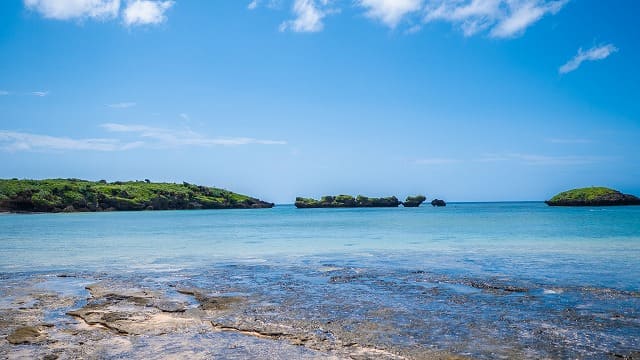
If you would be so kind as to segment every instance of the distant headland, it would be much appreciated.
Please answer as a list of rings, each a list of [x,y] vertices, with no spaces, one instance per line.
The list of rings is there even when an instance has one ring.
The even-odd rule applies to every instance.
[[[619,191],[604,187],[589,187],[570,190],[558,194],[549,200],[545,201],[546,204],[550,206],[606,206],[629,205],[640,205],[640,198],[633,195],[624,194]]]
[[[164,210],[272,208],[274,204],[219,188],[200,186],[187,183],[178,184],[170,183],[155,183],[148,181],[107,182],[103,180],[97,182],[75,179],[18,180],[14,179],[8,180],[0,179],[0,211],[9,212],[86,212],[109,211]]]

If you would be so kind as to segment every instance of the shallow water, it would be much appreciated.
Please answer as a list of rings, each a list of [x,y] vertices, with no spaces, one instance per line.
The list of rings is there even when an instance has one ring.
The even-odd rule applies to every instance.
[[[630,355],[640,350],[640,207],[584,208],[551,208],[541,203],[472,203],[450,204],[446,208],[388,209],[296,209],[292,206],[278,206],[270,210],[232,210],[119,213],[0,215],[0,286],[8,290],[22,278],[44,277],[42,288],[84,298],[83,285],[106,277],[161,290],[190,285],[214,293],[250,298],[240,312],[227,314],[217,321],[237,324],[252,321],[268,324],[295,324],[300,330],[409,355],[433,348],[478,358],[605,358]],[[53,274],[73,273],[78,279],[57,278]],[[64,317],[64,311],[50,313],[51,319]]]

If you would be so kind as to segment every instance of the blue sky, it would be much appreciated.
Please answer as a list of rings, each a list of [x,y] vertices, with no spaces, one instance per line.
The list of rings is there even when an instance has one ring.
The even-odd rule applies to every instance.
[[[0,5],[0,178],[76,177],[85,179],[180,181],[223,187],[281,203],[292,202],[294,197],[341,193],[404,196],[417,193],[457,201],[541,200],[567,188],[602,184],[640,195],[640,51],[637,1],[606,2],[597,0],[220,0],[216,1],[82,0],[6,0]]]

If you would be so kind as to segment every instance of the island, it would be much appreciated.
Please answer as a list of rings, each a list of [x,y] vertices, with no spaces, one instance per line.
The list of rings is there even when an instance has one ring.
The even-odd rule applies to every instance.
[[[274,204],[219,188],[194,185],[185,182],[181,184],[167,183],[155,183],[148,181],[109,182],[102,180],[96,182],[77,179],[57,179],[35,180],[0,179],[0,211],[24,213],[39,212],[82,212],[160,210],[211,209],[229,209],[272,208]]]
[[[404,207],[419,207],[426,199],[426,197],[422,195],[418,195],[416,196],[408,196],[403,203],[402,203]]]
[[[434,199],[433,201],[432,199],[431,205],[434,207],[444,207],[446,206],[446,202],[444,200],[438,199]]]
[[[401,203],[395,196],[378,198],[370,198],[365,196],[359,195],[355,198],[350,195],[339,195],[335,196],[324,196],[319,200],[309,198],[297,197],[294,205],[298,208],[347,208],[370,207],[398,207]]]
[[[640,205],[640,198],[633,195],[624,194],[619,191],[604,187],[589,187],[570,190],[558,194],[549,200],[545,201],[546,204],[550,206],[608,206],[631,205]]]

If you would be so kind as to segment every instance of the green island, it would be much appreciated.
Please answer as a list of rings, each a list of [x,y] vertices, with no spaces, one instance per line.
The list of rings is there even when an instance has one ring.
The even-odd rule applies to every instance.
[[[324,196],[319,200],[309,198],[297,197],[294,205],[298,208],[350,208],[383,207],[397,207],[402,204],[406,207],[417,207],[426,200],[425,196],[420,195],[412,197],[407,197],[404,203],[400,201],[395,196],[376,198],[359,195],[356,197],[349,195],[339,195],[335,196]]]
[[[619,191],[604,187],[590,187],[588,188],[582,188],[561,192],[545,202],[548,206],[605,206],[628,205],[640,205],[640,198],[633,195],[624,194]]]
[[[80,212],[113,211],[168,210],[199,209],[227,209],[272,208],[274,204],[219,188],[200,186],[187,183],[178,184],[170,183],[155,183],[148,181],[109,182],[102,180],[97,182],[75,179],[56,179],[34,180],[0,179],[0,212]]]

